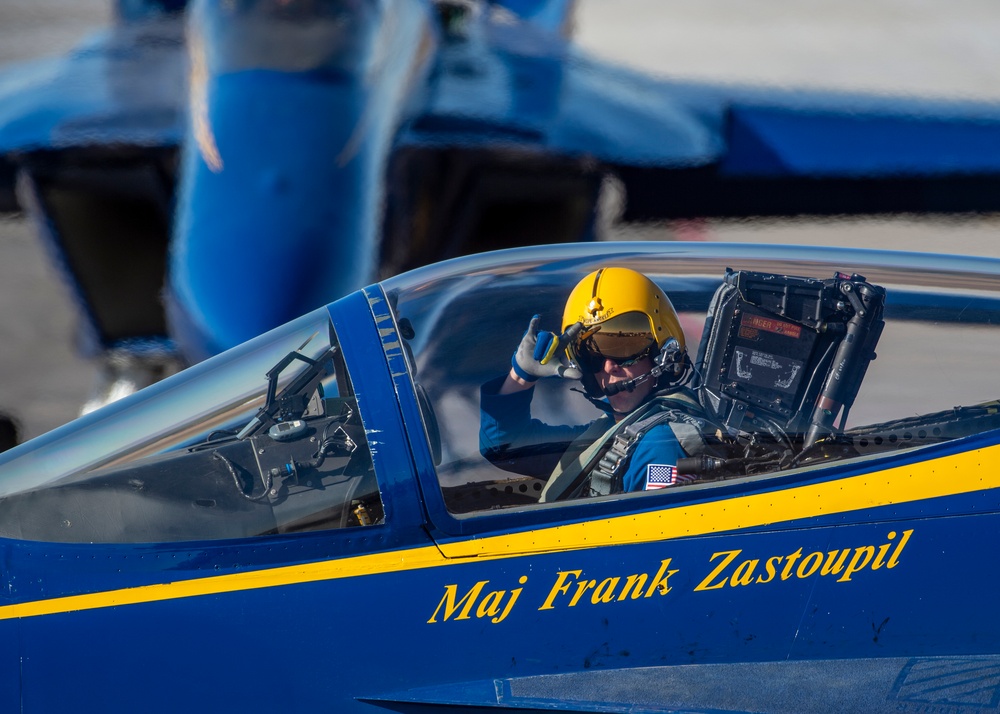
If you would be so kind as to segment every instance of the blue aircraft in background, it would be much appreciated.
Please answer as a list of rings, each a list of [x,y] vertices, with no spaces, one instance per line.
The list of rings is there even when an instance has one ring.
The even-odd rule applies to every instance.
[[[1000,708],[1000,577],[992,547],[1000,522],[1000,407],[995,355],[1000,344],[1000,259],[700,242],[535,246],[461,258],[407,272],[363,289],[0,455],[0,711],[30,714],[61,711],[418,712],[997,712]],[[546,479],[511,474],[479,453],[480,385],[511,370],[511,356],[534,312],[553,327],[574,284],[607,264],[643,271],[671,296],[699,379],[691,384],[719,435],[714,461],[691,464],[682,483],[648,492],[546,497]],[[533,414],[551,424],[586,424],[601,413],[564,378],[535,385]],[[567,449],[555,438],[506,455],[522,462]],[[837,408],[816,435],[801,428],[836,393]]]
[[[993,106],[718,86],[660,80],[594,60],[572,45],[572,0],[431,1],[427,0],[195,0],[119,0],[114,25],[65,56],[8,68],[0,77],[0,204],[30,212],[77,298],[87,354],[103,356],[106,380],[93,405],[210,356],[376,279],[440,259],[509,246],[591,240],[602,195],[611,192],[624,199],[623,221],[687,217],[978,211],[1000,209],[1000,110]]]

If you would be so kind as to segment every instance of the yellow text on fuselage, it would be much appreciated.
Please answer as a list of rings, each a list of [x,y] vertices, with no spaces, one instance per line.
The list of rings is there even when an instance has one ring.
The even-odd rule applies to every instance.
[[[848,582],[858,573],[866,569],[875,571],[885,567],[890,570],[898,565],[900,555],[914,530],[905,530],[890,556],[889,552],[897,535],[894,531],[888,534],[888,542],[878,546],[870,545],[826,551],[815,551],[804,555],[801,547],[786,555],[770,556],[763,560],[763,567],[759,557],[739,560],[743,550],[720,551],[713,554],[711,562],[719,561],[711,572],[695,587],[694,591],[702,591],[769,583],[778,578],[783,581],[793,578],[806,579],[818,573],[822,576],[836,576],[837,582]]]

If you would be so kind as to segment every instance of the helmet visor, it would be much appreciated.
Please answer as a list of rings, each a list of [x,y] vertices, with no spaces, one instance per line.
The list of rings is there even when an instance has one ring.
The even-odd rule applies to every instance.
[[[651,353],[656,344],[656,340],[650,330],[649,320],[644,314],[633,312],[614,317],[582,333],[575,350],[583,368],[593,371],[600,370],[608,358],[621,366],[629,366]]]

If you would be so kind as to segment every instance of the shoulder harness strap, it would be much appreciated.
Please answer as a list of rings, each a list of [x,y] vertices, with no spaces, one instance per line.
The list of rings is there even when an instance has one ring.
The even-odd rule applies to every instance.
[[[649,403],[639,419],[626,423],[612,435],[610,446],[591,473],[591,495],[597,496],[621,492],[624,473],[637,444],[648,431],[666,421],[670,426],[682,448],[689,455],[702,452],[705,442],[703,434],[708,424],[707,420],[692,413],[703,414],[703,410],[693,398],[682,392],[675,392],[669,395],[657,397]]]

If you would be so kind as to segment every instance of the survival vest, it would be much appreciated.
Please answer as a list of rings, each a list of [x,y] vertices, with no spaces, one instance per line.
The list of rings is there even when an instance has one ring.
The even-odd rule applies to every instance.
[[[675,389],[657,396],[638,408],[624,419],[608,428],[569,462],[561,462],[550,477],[541,497],[542,502],[558,500],[563,496],[583,495],[589,488],[589,495],[598,496],[621,492],[623,477],[636,446],[647,432],[662,423],[667,422],[681,446],[689,456],[705,452],[708,441],[706,435],[716,432],[716,427],[709,419],[693,394],[688,389]],[[589,429],[583,438],[595,438]],[[583,478],[589,473],[589,481]]]

